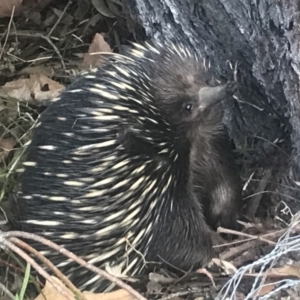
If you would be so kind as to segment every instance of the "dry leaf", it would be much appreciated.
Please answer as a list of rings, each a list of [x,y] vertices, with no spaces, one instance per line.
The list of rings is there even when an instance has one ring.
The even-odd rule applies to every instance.
[[[218,266],[224,270],[227,275],[235,274],[237,270],[235,266],[231,263],[227,261],[218,259],[217,258],[213,258],[215,259],[212,259],[213,263],[214,263]]]
[[[150,294],[157,294],[161,293],[161,292],[163,288],[161,284],[157,283],[158,282],[149,281],[147,284],[147,292]]]
[[[108,293],[94,293],[86,291],[82,293],[86,300],[135,300],[135,297],[130,294],[126,291],[122,289],[116,291]],[[41,293],[35,300],[66,300],[66,298],[62,295],[47,281]],[[71,291],[65,287],[61,281],[57,278],[53,276],[50,277],[68,294],[71,298],[75,300],[75,299]]]
[[[263,285],[257,292],[256,294],[255,292],[255,297],[260,297],[265,295],[269,293],[273,290],[274,290],[276,286],[273,284],[266,284],[268,285]]]
[[[273,268],[268,270],[268,271],[261,274],[260,275],[260,276],[264,276],[267,278],[275,278],[288,277],[292,276],[295,277],[300,278],[300,271],[299,267],[295,266],[291,265],[293,266],[286,266],[278,268]],[[244,275],[251,277],[256,277],[260,274],[256,273],[247,273]]]
[[[105,41],[102,35],[98,33],[96,33],[87,53],[84,55],[84,59],[82,64],[82,68],[86,70],[87,70],[94,67],[99,67],[102,63],[103,60],[101,52],[112,52],[111,48],[110,47]]]
[[[91,292],[86,292],[88,291],[83,292],[83,294],[86,298],[88,300],[135,300],[136,298],[123,289],[119,289],[119,290],[113,292],[107,293],[101,293],[95,294]]]
[[[28,78],[23,79],[21,78],[17,80],[6,83],[0,90],[5,97],[9,96],[9,97],[17,99],[20,101],[24,101],[34,103],[56,97],[66,88],[59,83],[53,80],[42,74],[39,75],[32,75]]]
[[[273,268],[267,271],[267,277],[270,278],[285,277],[289,276],[293,276],[299,278],[300,278],[300,271],[298,267],[292,266],[286,266],[278,268]]]
[[[263,285],[260,289],[257,294],[257,296],[262,296],[267,294],[271,292],[275,287],[275,285],[271,284],[267,285]]]
[[[40,294],[34,299],[37,300],[66,300],[66,298],[53,287],[52,284],[47,281],[46,282],[46,283]],[[73,298],[75,299],[72,292],[64,286],[62,282],[60,280],[53,276],[50,277],[57,283],[58,287],[59,286],[66,292],[71,299]]]
[[[4,162],[7,157],[8,156],[10,151],[13,149],[16,144],[16,139],[13,137],[9,137],[11,138],[1,139],[0,142],[0,162]]]
[[[42,74],[46,76],[51,78],[55,73],[54,69],[50,67],[45,66],[45,64],[41,65],[33,66],[26,67],[19,72],[18,75],[31,75]]]
[[[10,17],[12,13],[13,9],[13,7],[15,7],[14,14],[14,16],[16,16],[20,14],[22,12],[23,8],[21,4],[22,4],[23,0],[0,0],[0,17]]]
[[[18,16],[22,14],[25,10],[29,10],[40,11],[52,0],[37,0],[39,1],[33,0],[26,0],[23,4],[23,0],[0,0],[0,18],[3,17],[9,17],[11,16],[13,11],[13,7],[15,7],[14,12],[14,16]]]
[[[295,266],[291,265],[293,266],[286,266],[278,268],[274,268],[270,269],[262,274],[260,275],[265,276],[267,277],[265,278],[269,280],[273,279],[277,280],[278,278],[294,276],[295,277],[300,278],[300,272],[299,267]],[[276,286],[276,281],[274,284],[270,283],[266,283],[259,289],[255,295],[257,297],[265,295],[274,290]],[[245,274],[248,276],[254,277],[258,276],[258,273],[254,273],[250,274]]]
[[[174,282],[174,279],[173,278],[169,278],[164,276],[157,273],[152,272],[150,273],[149,274],[149,280],[153,282],[160,283],[170,283]]]
[[[98,12],[104,16],[109,18],[113,18],[115,17],[113,13],[111,12],[107,6],[107,3],[103,0],[91,0],[92,2],[92,3]]]

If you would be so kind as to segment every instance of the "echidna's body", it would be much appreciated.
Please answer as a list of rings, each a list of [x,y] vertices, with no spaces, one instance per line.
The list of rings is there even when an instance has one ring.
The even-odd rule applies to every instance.
[[[180,45],[165,47],[157,45],[155,49],[151,46],[143,47],[137,46],[126,56],[115,56],[113,60],[109,60],[100,68],[84,76],[73,84],[42,114],[30,145],[18,205],[19,226],[26,231],[42,234],[97,266],[107,268],[120,265],[123,273],[136,274],[146,269],[145,261],[164,261],[186,271],[193,266],[199,267],[207,263],[212,254],[210,231],[202,215],[201,196],[194,193],[191,171],[191,150],[194,136],[216,128],[210,107],[234,91],[231,85],[210,88],[206,87],[206,73],[196,55]],[[99,291],[108,287],[107,282],[50,250],[49,257],[80,288]],[[49,250],[45,248],[38,246],[38,250]]]
[[[215,230],[219,225],[226,228],[237,229],[240,227],[237,220],[240,216],[242,205],[242,187],[238,169],[235,163],[231,145],[228,135],[221,121],[221,116],[222,109],[217,104],[214,108],[215,112],[215,122],[219,118],[219,128],[210,134],[202,132],[202,134],[196,136],[193,141],[193,145],[191,153],[191,166],[193,187],[197,198],[200,199],[203,206],[203,213],[208,224]]]

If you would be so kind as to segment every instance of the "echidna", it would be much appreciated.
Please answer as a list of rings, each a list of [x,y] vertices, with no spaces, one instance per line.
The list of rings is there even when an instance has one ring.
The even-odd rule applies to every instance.
[[[51,104],[41,116],[30,145],[23,175],[22,188],[18,199],[17,226],[25,231],[43,235],[97,266],[110,270],[118,268],[124,274],[138,274],[151,268],[151,262],[164,263],[186,271],[193,267],[197,268],[205,265],[211,258],[213,252],[210,231],[202,212],[202,196],[194,194],[191,153],[194,137],[201,139],[201,132],[210,132],[216,128],[213,106],[235,91],[235,84],[229,83],[213,87],[208,85],[209,76],[200,58],[193,50],[180,44],[146,44],[136,46],[124,55],[113,55],[98,69],[93,70],[76,81]],[[94,291],[104,291],[111,287],[109,283],[60,255],[40,245],[34,244],[39,251],[48,251],[47,255],[79,288]]]
[[[191,152],[191,170],[193,186],[196,197],[201,200],[204,215],[208,224],[214,229],[220,226],[232,229],[239,229],[240,225],[236,221],[241,216],[242,202],[242,187],[238,169],[235,163],[231,144],[225,127],[222,122],[222,107],[220,102],[213,107],[210,113],[212,114],[211,119],[213,120],[212,127],[206,131],[199,128],[200,132],[193,137],[193,144]]]
[[[239,229],[240,227],[236,220],[240,217],[242,206],[242,187],[238,169],[235,163],[231,145],[227,134],[224,128],[220,126],[220,131],[215,135],[205,137],[197,136],[194,141],[191,160],[193,183],[195,193],[197,198],[201,200],[204,215],[209,226],[216,230],[218,226],[234,229]]]

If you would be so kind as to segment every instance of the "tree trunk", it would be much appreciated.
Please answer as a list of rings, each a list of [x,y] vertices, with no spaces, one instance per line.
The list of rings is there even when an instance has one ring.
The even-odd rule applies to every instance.
[[[261,167],[265,169],[272,169],[272,178],[273,184],[267,190],[279,190],[281,194],[281,200],[286,200],[296,211],[300,208],[289,200],[297,194],[294,190],[284,188],[282,184],[274,184],[275,181],[285,179],[285,185],[291,186],[300,181],[300,95],[299,91],[300,59],[300,16],[299,1],[247,0],[211,0],[207,1],[183,0],[124,0],[124,4],[133,25],[131,28],[137,33],[138,25],[143,27],[148,39],[167,40],[182,40],[191,45],[201,53],[204,57],[209,59],[213,70],[217,78],[228,80],[233,78],[233,68],[237,63],[237,77],[240,84],[240,89],[236,99],[231,99],[224,104],[225,108],[224,122],[228,128],[229,133],[240,153],[247,147],[243,154],[243,164],[248,171]],[[138,33],[137,38],[141,37]]]

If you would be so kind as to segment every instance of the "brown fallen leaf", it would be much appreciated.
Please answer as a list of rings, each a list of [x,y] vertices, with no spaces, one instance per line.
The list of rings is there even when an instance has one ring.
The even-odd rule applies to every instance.
[[[120,289],[113,292],[107,293],[101,293],[95,294],[91,292],[86,292],[88,291],[83,292],[83,294],[86,298],[88,300],[135,300],[136,298],[123,289]]]
[[[16,139],[13,137],[9,137],[11,138],[1,139],[0,140],[0,162],[4,162],[7,157],[8,156],[10,151],[13,149],[16,144]]]
[[[42,74],[37,75],[32,75],[28,78],[21,78],[7,83],[2,87],[0,89],[1,94],[5,97],[9,97],[17,99],[20,101],[23,101],[31,103],[37,103],[37,102],[57,97],[66,87]]]
[[[224,270],[225,274],[230,275],[235,274],[237,270],[235,266],[231,263],[227,261],[218,259],[219,258],[213,258],[212,261],[218,266]]]
[[[126,291],[122,289],[116,291],[108,293],[94,293],[86,291],[85,290],[82,294],[86,300],[135,300],[134,296],[133,296]],[[41,294],[36,297],[35,300],[65,300],[66,298],[61,294],[47,281],[42,291],[41,290]],[[53,276],[50,277],[66,292],[68,296],[75,300],[75,299],[71,291],[66,287],[63,284],[59,279]]]
[[[288,266],[284,266],[279,268],[273,268],[268,270],[268,271],[261,273],[260,276],[265,276],[265,277],[270,279],[275,278],[289,277],[291,276],[295,277],[300,278],[300,271],[299,267],[292,265]],[[246,273],[245,276],[252,277],[256,277],[260,274],[257,273]]]
[[[274,284],[268,284],[261,286],[257,292],[253,294],[253,297],[260,297],[266,295],[276,288],[276,285]]]
[[[31,75],[42,74],[50,78],[55,74],[55,70],[53,68],[49,67],[48,67],[44,64],[42,65],[32,66],[26,67],[20,71],[19,70],[18,75]]]
[[[47,281],[46,282],[46,283],[40,294],[34,299],[37,300],[66,300],[66,297],[64,296],[55,289],[52,285],[52,284]],[[57,285],[61,287],[61,288],[67,295],[70,299],[75,299],[73,293],[66,287],[64,285],[59,279],[53,276],[51,276],[51,277]]]
[[[156,282],[150,281],[147,284],[147,292],[150,294],[157,294],[161,293],[161,292],[163,289],[162,285]]]
[[[270,285],[266,285],[262,286],[260,290],[258,291],[257,296],[263,296],[269,293],[273,290],[274,290],[276,286],[272,284],[268,284]]]
[[[267,271],[267,277],[270,278],[275,278],[282,277],[293,276],[299,278],[300,278],[300,268],[292,265],[289,265],[278,268],[273,268]]]
[[[259,288],[259,290],[255,292],[255,294],[249,296],[258,297],[263,296],[267,294],[276,288],[276,282],[278,278],[294,276],[295,277],[300,278],[300,269],[296,265],[292,265],[290,266],[285,266],[278,268],[273,268],[268,270],[260,275],[260,276],[264,276],[267,282]],[[244,275],[250,277],[256,277],[260,274],[257,273],[253,273],[249,274],[248,273]]]
[[[21,4],[22,4],[23,0],[0,0],[0,17],[10,17],[12,13],[13,9],[13,7],[15,7],[14,14],[16,16],[20,14],[22,12],[23,8]]]
[[[84,56],[82,67],[83,69],[87,70],[94,67],[98,67],[102,64],[103,60],[103,54],[100,53],[103,52],[112,52],[111,48],[110,47],[101,34],[97,33],[96,33],[87,53]]]
[[[151,272],[148,277],[151,282],[160,283],[171,283],[175,281],[173,278],[169,278],[157,273]]]
[[[13,11],[14,6],[15,7],[14,12],[14,16],[18,16],[22,14],[25,10],[29,10],[40,11],[52,0],[25,0],[27,1],[19,0],[0,0],[0,18],[3,17],[10,17]]]

